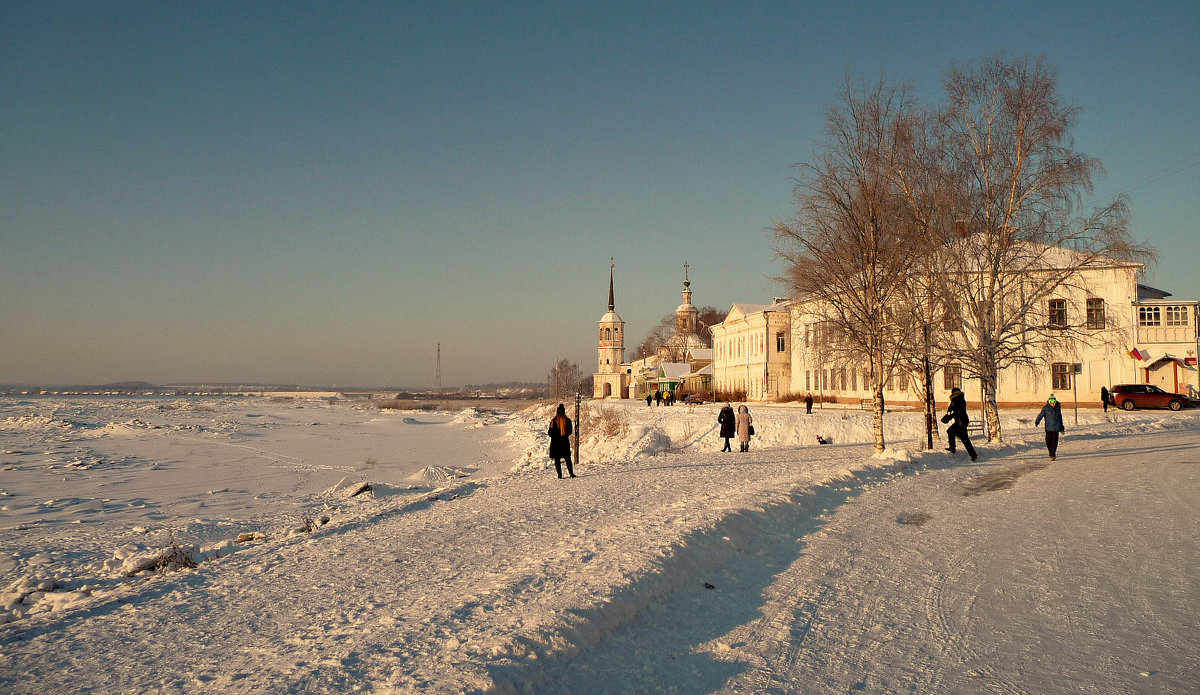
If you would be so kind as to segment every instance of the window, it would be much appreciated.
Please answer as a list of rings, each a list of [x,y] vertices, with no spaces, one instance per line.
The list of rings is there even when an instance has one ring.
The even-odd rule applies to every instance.
[[[846,372],[845,368],[841,368],[839,372],[839,389],[845,392],[846,388]]]
[[[1105,328],[1105,307],[1103,298],[1088,298],[1086,304],[1086,325],[1088,329],[1098,330]]]
[[[1066,363],[1054,363],[1051,365],[1052,389],[1068,389],[1071,387],[1070,380],[1070,364]]]
[[[806,390],[812,390],[811,375],[811,371],[806,369],[805,374],[805,384]]]
[[[1166,326],[1185,326],[1189,325],[1187,313],[1187,307],[1181,306],[1168,306],[1164,308]]]
[[[1138,318],[1139,326],[1147,326],[1149,327],[1162,325],[1161,320],[1160,308],[1156,306],[1143,306],[1138,308]]]
[[[962,329],[962,323],[960,313],[960,307],[952,300],[947,300],[943,312],[943,330],[947,332],[955,332]]]
[[[1062,299],[1051,299],[1048,303],[1048,325],[1057,328],[1067,328],[1067,311],[1066,300]]]
[[[909,387],[909,375],[905,372],[902,371],[898,374],[899,390],[903,392],[907,391]]]
[[[786,347],[785,336],[784,332],[776,332],[776,342],[777,352],[785,352]]]
[[[962,388],[961,366],[957,365],[947,365],[943,368],[944,388],[948,390],[952,388]]]
[[[857,370],[854,366],[850,370],[850,391],[858,391],[857,382]]]

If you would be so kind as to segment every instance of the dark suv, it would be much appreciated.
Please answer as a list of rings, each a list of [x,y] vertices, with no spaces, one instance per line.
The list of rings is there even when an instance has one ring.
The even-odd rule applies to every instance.
[[[1178,411],[1189,404],[1189,398],[1184,395],[1167,392],[1156,386],[1147,384],[1124,384],[1114,386],[1110,391],[1110,403],[1129,411],[1139,408],[1168,408],[1173,411]]]

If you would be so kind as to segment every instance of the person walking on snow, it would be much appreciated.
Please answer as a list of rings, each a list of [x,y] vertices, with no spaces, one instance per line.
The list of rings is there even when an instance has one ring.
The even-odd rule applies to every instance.
[[[1048,399],[1046,404],[1040,412],[1034,422],[1035,426],[1044,421],[1045,440],[1050,460],[1055,461],[1060,433],[1065,431],[1061,409],[1061,406],[1052,393]]]
[[[946,413],[942,418],[942,423],[954,422],[947,430],[948,446],[946,450],[953,454],[955,450],[955,438],[960,439],[972,462],[976,461],[977,455],[975,449],[970,441],[967,428],[970,422],[965,399],[965,394],[955,386],[951,391],[949,406]]]
[[[736,417],[730,403],[726,403],[719,413],[717,420],[720,426],[719,436],[724,438],[724,447],[721,452],[731,452],[730,439],[735,436]]]
[[[811,414],[812,410],[813,402],[813,398],[811,393],[807,393],[804,401],[806,409],[806,414]]]
[[[645,399],[648,407],[652,405],[653,398],[652,394],[648,392]]]
[[[735,422],[735,427],[740,446],[740,452],[748,452],[750,439],[753,429],[752,425],[753,421],[748,409],[747,405],[740,405],[737,412]]]
[[[1102,403],[1103,411],[1106,412],[1108,411],[1109,399],[1109,393],[1108,389],[1103,385],[1100,390],[1100,395]]]
[[[568,473],[571,478],[577,477],[573,471],[571,457],[571,448],[569,438],[573,431],[572,422],[567,416],[565,410],[565,405],[560,403],[548,429],[548,433],[550,437],[549,455],[554,461],[559,480],[563,478],[561,460],[565,459]]]
[[[654,393],[654,398],[656,406],[661,406],[663,396],[660,390],[656,389]]]

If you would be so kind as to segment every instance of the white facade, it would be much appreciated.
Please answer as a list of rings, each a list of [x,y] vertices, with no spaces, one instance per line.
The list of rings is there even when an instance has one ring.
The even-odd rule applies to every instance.
[[[1200,376],[1196,363],[1199,337],[1197,301],[1169,301],[1168,295],[1137,284],[1142,265],[1114,262],[1106,266],[1080,270],[1057,296],[1046,298],[1039,321],[1061,321],[1083,335],[1081,340],[1065,341],[1051,354],[1036,355],[1041,368],[1006,368],[1000,375],[996,401],[1003,405],[1040,405],[1051,392],[1063,403],[1098,406],[1100,388],[1122,383],[1153,383],[1169,391],[1200,397]],[[824,349],[835,337],[822,330],[820,314],[814,302],[793,301],[771,305],[734,305],[724,323],[714,329],[714,388],[720,393],[744,393],[747,400],[772,400],[802,397],[810,392],[817,400],[857,403],[871,397],[868,366],[823,356],[831,351]],[[982,392],[978,380],[963,378],[961,368],[951,364],[934,371],[935,399],[944,403],[952,386],[960,387],[977,406]],[[887,381],[883,394],[887,405],[920,404],[920,375],[900,370]]]
[[[791,364],[791,319],[788,302],[778,300],[772,305],[733,304],[724,321],[712,328],[713,340],[713,388],[716,393],[748,400],[775,400],[786,396],[792,389]]]

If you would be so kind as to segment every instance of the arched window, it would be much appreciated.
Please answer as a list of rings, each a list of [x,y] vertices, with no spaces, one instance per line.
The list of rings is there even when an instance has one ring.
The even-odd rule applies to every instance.
[[[605,340],[611,341],[612,335],[612,333],[611,328],[605,328]]]

